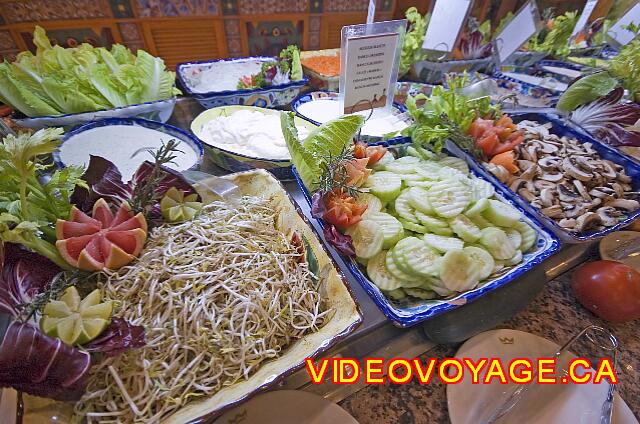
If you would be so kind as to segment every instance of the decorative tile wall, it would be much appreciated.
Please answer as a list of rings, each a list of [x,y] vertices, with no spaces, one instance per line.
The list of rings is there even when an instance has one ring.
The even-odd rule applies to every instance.
[[[106,27],[101,29],[99,33],[90,28],[56,29],[49,30],[47,33],[52,43],[65,47],[76,47],[83,43],[88,43],[94,46],[101,46],[109,48],[114,44],[114,39],[110,28]],[[20,35],[27,46],[30,50],[35,51],[35,46],[32,40],[32,32],[20,32]]]
[[[139,49],[144,49],[144,43],[139,26],[135,23],[131,22],[126,22],[124,23],[118,23],[118,28],[122,39],[124,44],[128,47],[134,52]]]
[[[113,17],[122,19],[123,18],[133,18],[134,14],[133,9],[129,0],[109,0]]]
[[[238,8],[241,15],[260,14],[287,13],[306,13],[309,7],[309,0],[238,0],[239,6]]]
[[[105,18],[111,17],[111,9],[108,0],[31,0],[27,1],[13,1],[2,3],[2,15],[7,22],[16,23],[38,21],[80,19]]]
[[[303,45],[304,23],[302,19],[295,21],[271,21],[247,22],[246,26],[249,49],[249,55],[260,55],[273,56],[278,55],[281,50],[291,44]]]
[[[321,19],[321,15],[313,15],[309,17],[309,41],[308,50],[320,49],[320,39]]]
[[[136,0],[136,7],[138,12],[138,16],[143,17],[165,17],[216,15],[218,11],[216,0]]]
[[[324,12],[345,12],[368,11],[368,6],[369,0],[324,0]]]
[[[240,30],[241,25],[239,19],[226,19],[224,23],[225,36],[227,41],[227,47],[228,53],[230,57],[238,57],[242,56],[242,46]]]

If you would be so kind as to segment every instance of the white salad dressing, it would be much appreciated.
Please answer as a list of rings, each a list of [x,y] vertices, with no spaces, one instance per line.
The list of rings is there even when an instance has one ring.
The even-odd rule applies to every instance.
[[[226,62],[222,61],[214,63],[208,68],[204,70],[200,73],[192,77],[194,84],[192,90],[198,93],[217,92],[231,90],[237,90],[237,86],[240,78],[249,75],[257,74],[261,70],[261,66],[263,62],[259,61],[237,62]]]
[[[559,91],[566,91],[568,85],[554,79],[539,77],[526,74],[508,72],[504,72],[504,75],[517,80],[534,85]]]
[[[322,124],[330,120],[340,116],[339,101],[328,99],[318,99],[302,104],[298,108],[298,113],[306,118]],[[408,126],[408,124],[392,114],[381,116],[373,116],[364,123],[361,133],[364,135],[381,137],[387,134],[400,131]],[[357,113],[368,118],[370,111],[362,111]]]
[[[115,164],[122,175],[124,181],[129,181],[140,165],[146,160],[152,159],[149,153],[142,151],[136,154],[140,149],[149,148],[155,150],[161,147],[163,143],[176,138],[168,134],[141,126],[125,125],[106,125],[81,132],[65,141],[60,148],[60,160],[67,166],[88,166],[91,155],[103,157]],[[180,151],[175,153],[176,157],[172,163],[166,164],[169,168],[179,171],[187,170],[197,163],[199,155],[193,148],[184,142],[180,142],[177,147]]]
[[[220,116],[203,125],[199,136],[206,144],[236,153],[256,158],[275,159],[286,160],[291,158],[281,128],[280,114],[266,114],[261,112],[241,109],[228,116]],[[305,126],[296,126],[299,139],[305,139],[310,132]]]

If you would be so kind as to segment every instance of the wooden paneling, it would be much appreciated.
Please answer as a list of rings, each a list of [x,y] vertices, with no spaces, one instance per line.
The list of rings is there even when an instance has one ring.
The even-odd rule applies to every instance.
[[[164,59],[166,66],[173,69],[180,62],[212,59],[226,57],[227,53],[221,19],[181,19],[179,20],[163,20],[143,21],[142,25],[145,42],[151,53]]]
[[[322,16],[320,39],[320,48],[322,49],[335,48],[340,47],[341,39],[341,31],[343,26],[365,23],[367,15],[362,13],[355,13],[351,14],[326,14]]]

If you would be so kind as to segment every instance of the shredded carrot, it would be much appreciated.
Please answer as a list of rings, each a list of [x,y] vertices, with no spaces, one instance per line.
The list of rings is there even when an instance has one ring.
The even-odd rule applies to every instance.
[[[340,60],[339,56],[316,56],[307,58],[301,60],[302,65],[324,76],[338,76],[340,73]]]

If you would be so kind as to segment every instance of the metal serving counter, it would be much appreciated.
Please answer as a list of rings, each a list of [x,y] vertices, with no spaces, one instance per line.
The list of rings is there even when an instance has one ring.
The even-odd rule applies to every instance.
[[[328,248],[348,281],[358,302],[364,317],[363,323],[348,337],[325,353],[324,357],[343,357],[359,359],[366,357],[388,358],[397,357],[411,358],[427,352],[438,344],[460,342],[478,333],[491,329],[510,318],[526,307],[542,289],[547,282],[584,261],[591,251],[593,244],[569,245],[543,263],[540,267],[460,308],[437,316],[410,328],[395,327],[382,313],[357,281],[352,277],[344,263],[331,247]],[[309,390],[337,402],[364,387],[364,382],[351,385],[331,385],[331,374],[327,373],[328,379],[321,385],[311,385],[306,369],[302,369],[280,382],[280,388]],[[191,121],[204,109],[191,98],[180,98],[169,123],[189,131]],[[296,182],[290,181],[283,184],[322,238],[322,232],[315,219],[310,217],[310,210]],[[217,175],[229,173],[206,160],[206,156],[201,167],[202,171]]]

